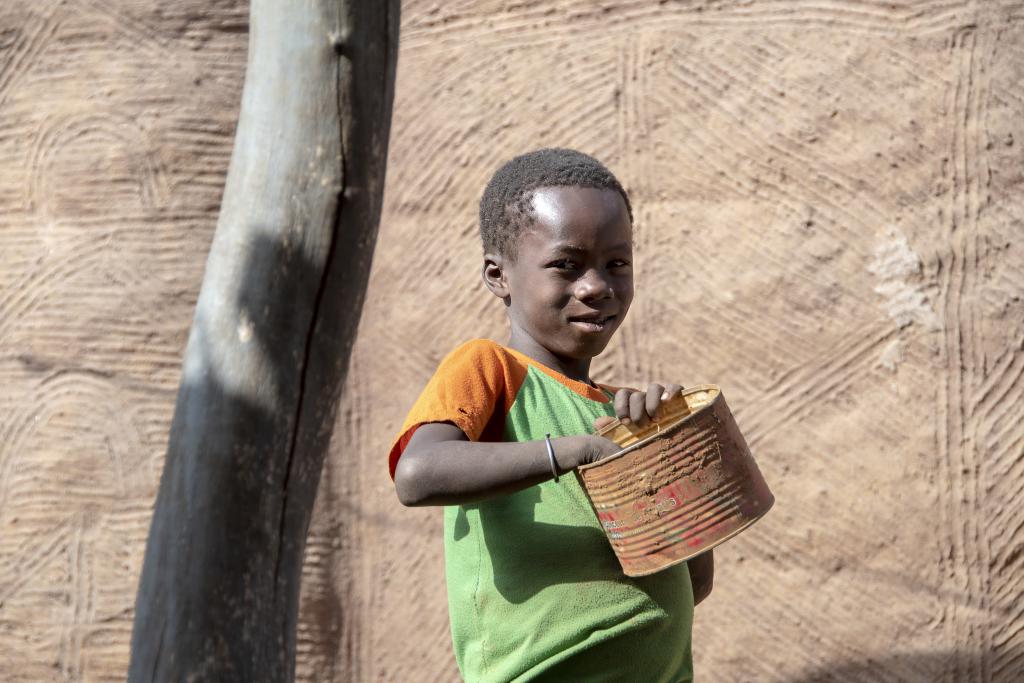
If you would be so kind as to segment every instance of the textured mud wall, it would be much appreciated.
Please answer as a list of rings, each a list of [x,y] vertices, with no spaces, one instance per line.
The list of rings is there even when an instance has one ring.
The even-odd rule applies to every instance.
[[[719,551],[716,591],[697,611],[695,653],[700,674],[709,681],[1016,681],[1024,679],[1024,304],[1024,2],[779,0],[758,2],[411,1],[405,6],[386,210],[359,341],[308,549],[299,650],[301,676],[308,680],[449,681],[456,677],[447,628],[438,511],[400,509],[385,471],[385,450],[405,412],[441,357],[464,338],[504,335],[503,312],[479,283],[474,204],[491,170],[510,154],[542,145],[572,145],[605,159],[632,192],[636,209],[638,299],[617,341],[597,367],[602,380],[636,382],[657,379],[721,383],[779,502],[769,517]],[[226,172],[244,67],[246,6],[239,2],[12,0],[0,10],[0,676],[11,681],[123,679],[138,572],[188,328]]]

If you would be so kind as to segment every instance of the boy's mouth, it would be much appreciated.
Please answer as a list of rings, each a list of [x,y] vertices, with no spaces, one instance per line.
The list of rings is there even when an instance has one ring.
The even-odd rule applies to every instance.
[[[617,316],[613,315],[599,316],[591,315],[586,316],[575,316],[568,319],[570,324],[577,329],[586,332],[601,332],[607,329],[610,324]]]

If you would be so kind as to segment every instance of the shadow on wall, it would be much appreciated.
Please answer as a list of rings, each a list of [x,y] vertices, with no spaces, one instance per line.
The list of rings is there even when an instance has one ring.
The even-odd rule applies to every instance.
[[[1020,647],[990,654],[951,651],[870,657],[863,660],[836,664],[787,681],[790,683],[937,683],[944,680],[953,683],[971,683],[985,681],[992,683],[1019,683],[1024,680],[1024,643]]]

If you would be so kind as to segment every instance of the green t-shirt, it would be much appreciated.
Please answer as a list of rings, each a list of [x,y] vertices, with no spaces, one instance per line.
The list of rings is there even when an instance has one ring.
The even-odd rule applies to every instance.
[[[630,681],[675,683],[692,680],[691,637],[693,594],[685,562],[648,577],[625,577],[576,475],[566,473],[557,482],[549,481],[513,494],[477,504],[445,507],[444,533],[446,576],[454,651],[461,671],[467,682],[532,681]],[[451,421],[475,441],[524,441],[592,432],[594,418],[615,413],[608,392],[570,379],[518,353],[487,340],[474,340],[459,347],[445,359],[411,412],[391,454],[392,469],[415,427],[426,422]]]

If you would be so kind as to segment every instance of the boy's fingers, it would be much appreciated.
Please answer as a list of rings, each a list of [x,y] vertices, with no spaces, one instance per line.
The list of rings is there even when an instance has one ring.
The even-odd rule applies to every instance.
[[[646,394],[645,406],[647,415],[653,419],[655,416],[665,393],[665,387],[659,384],[651,384],[648,388]]]
[[[633,422],[641,426],[646,425],[649,420],[645,408],[646,398],[646,394],[641,392],[634,392],[629,397],[629,416]]]
[[[620,421],[628,422],[630,413],[629,408],[629,399],[630,391],[626,389],[621,389],[615,393],[614,404],[616,416]]]
[[[678,384],[670,384],[665,387],[665,391],[663,395],[663,400],[668,400],[677,396],[681,393],[683,389],[682,385]]]

